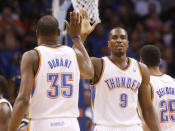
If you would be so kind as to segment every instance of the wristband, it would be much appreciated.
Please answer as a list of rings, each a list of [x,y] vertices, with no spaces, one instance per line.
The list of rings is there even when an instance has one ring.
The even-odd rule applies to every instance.
[[[71,37],[71,39],[75,39],[80,38],[80,35],[76,35],[76,36]]]

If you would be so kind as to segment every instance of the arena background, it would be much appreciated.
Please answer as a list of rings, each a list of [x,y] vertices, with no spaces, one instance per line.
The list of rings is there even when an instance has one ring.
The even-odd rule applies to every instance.
[[[94,32],[89,36],[85,44],[86,47],[90,56],[101,57],[105,55],[109,55],[109,50],[107,46],[108,36],[109,31],[113,28],[119,26],[124,28],[128,31],[129,39],[129,43],[128,56],[133,57],[139,61],[139,49],[146,43],[154,44],[160,48],[162,55],[161,68],[162,72],[166,73],[175,78],[175,62],[174,58],[175,52],[175,0],[99,0],[99,11],[101,22],[96,28]],[[6,77],[8,81],[8,86],[4,95],[13,105],[19,88],[20,80],[20,65],[21,57],[24,52],[32,49],[37,46],[37,40],[35,34],[36,25],[39,18],[44,15],[48,14],[52,14],[52,0],[0,0],[0,74]],[[80,119],[79,117],[81,130],[86,131],[87,127],[91,124],[90,121],[92,115],[90,105],[90,92],[88,82],[89,84],[89,80],[81,80],[80,87],[80,93],[79,106],[81,114]],[[62,36],[60,38],[60,42],[69,46],[72,46],[72,42],[67,35],[66,32],[62,32]],[[65,0],[59,0],[66,5],[64,5],[64,9],[66,8],[65,16],[68,21],[69,19],[67,14],[73,9],[71,2],[64,3]],[[60,19],[64,20],[63,14],[58,14]],[[61,23],[60,26],[61,30],[64,30],[64,27]]]

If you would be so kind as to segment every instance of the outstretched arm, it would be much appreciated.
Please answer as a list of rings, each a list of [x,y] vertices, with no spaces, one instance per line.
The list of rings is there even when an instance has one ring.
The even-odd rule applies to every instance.
[[[82,23],[81,34],[80,34],[83,44],[90,33],[91,35],[91,32],[93,32],[95,28],[99,23],[100,22],[96,22],[92,25],[90,24],[90,20],[89,19],[87,9],[86,11],[84,8],[80,9],[80,14],[82,17]]]
[[[90,79],[94,76],[94,69],[92,63],[88,54],[84,46],[80,37],[80,35],[82,24],[81,26],[82,22],[82,18],[79,13],[73,12],[71,12],[70,15],[70,26],[66,20],[65,22],[67,31],[71,37],[74,44],[73,47],[74,51],[75,50],[78,60],[78,62],[80,70],[81,78],[85,78]]]
[[[10,118],[11,114],[11,111],[9,105],[6,103],[1,103],[0,106],[0,130],[3,131],[7,131]]]
[[[142,72],[142,81],[141,85],[139,89],[139,97],[138,95],[140,106],[142,110],[143,117],[146,123],[150,129],[152,131],[160,131],[160,127],[158,122],[157,120],[157,116],[155,114],[151,100],[150,93],[148,86],[149,86],[150,76],[148,68],[147,69],[146,65],[140,63],[141,68]]]
[[[21,121],[24,116],[26,110],[29,104],[30,95],[32,90],[32,88],[34,85],[34,68],[33,68],[35,57],[37,56],[34,50],[27,52],[23,55],[21,65],[21,81],[19,93],[14,104],[14,106],[11,119],[9,125],[8,131],[16,131]]]

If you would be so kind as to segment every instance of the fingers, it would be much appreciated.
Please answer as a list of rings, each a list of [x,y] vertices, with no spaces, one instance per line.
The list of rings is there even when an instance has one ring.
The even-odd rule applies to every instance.
[[[84,14],[86,19],[89,19],[87,10],[84,10]]]
[[[82,17],[79,16],[81,15],[77,12],[73,11],[74,12],[70,12],[70,22],[72,26],[74,26],[81,23],[82,19],[81,21]]]
[[[80,25],[82,23],[82,19],[83,19],[81,15],[80,16]]]
[[[73,11],[74,12],[70,12],[70,26],[67,21],[65,21],[66,29],[71,37],[73,36],[80,35],[81,29],[81,27],[82,23],[81,25],[82,20],[82,16],[80,16],[80,13]]]
[[[82,19],[89,19],[87,10],[83,8],[80,9],[80,14],[82,17]]]
[[[77,18],[76,22],[78,23],[75,24],[80,24],[80,15],[81,14],[77,13]]]
[[[92,26],[92,30],[96,29],[94,28],[101,22],[95,22]]]
[[[65,26],[66,24],[66,28],[68,31],[69,27],[69,23],[65,20],[64,19]]]
[[[74,12],[70,12],[70,26],[76,25],[75,24],[75,13]]]

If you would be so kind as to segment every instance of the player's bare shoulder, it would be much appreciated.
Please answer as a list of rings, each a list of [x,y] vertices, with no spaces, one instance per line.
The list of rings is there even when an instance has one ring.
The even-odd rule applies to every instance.
[[[35,70],[35,66],[37,66],[39,60],[38,59],[38,55],[36,51],[35,50],[31,50],[26,52],[25,52],[22,57],[21,65],[21,69],[25,67],[27,67],[32,65],[34,68]]]
[[[10,119],[11,114],[11,110],[8,104],[4,102],[2,103],[0,103],[0,117],[2,121],[0,122],[5,122],[9,117]]]
[[[150,75],[150,73],[148,67],[144,64],[140,62],[139,63],[142,73],[142,76],[145,77],[149,77]]]
[[[38,59],[37,54],[35,50],[31,50],[26,52],[25,52],[22,57],[23,60],[27,60],[28,61],[33,60],[34,61]]]

